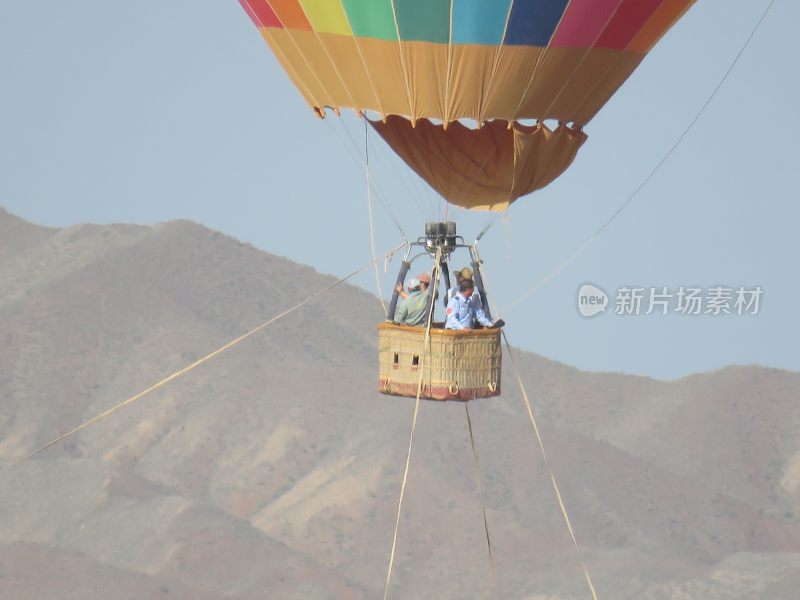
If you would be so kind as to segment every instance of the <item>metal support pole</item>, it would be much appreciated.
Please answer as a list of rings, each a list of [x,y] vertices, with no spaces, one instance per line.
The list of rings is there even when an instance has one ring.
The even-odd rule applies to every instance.
[[[451,284],[450,279],[449,267],[447,262],[443,260],[441,263],[441,269],[443,282],[445,286],[445,292],[444,296],[443,301],[445,308],[447,305],[449,300]]]
[[[386,320],[393,323],[399,297],[399,293],[397,289],[398,284],[402,287],[404,284],[405,278],[410,268],[411,264],[407,259],[403,260],[393,291],[392,296],[387,313],[387,317]]]
[[[471,264],[475,286],[480,295],[484,313],[489,320],[492,320],[491,312],[482,277],[480,265],[482,262],[478,253],[476,245],[474,243],[470,249],[471,255],[473,260]]]

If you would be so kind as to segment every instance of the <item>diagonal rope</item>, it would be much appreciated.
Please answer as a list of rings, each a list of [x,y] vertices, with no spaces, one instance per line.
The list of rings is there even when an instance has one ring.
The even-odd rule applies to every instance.
[[[488,558],[490,566],[491,575],[495,592],[501,597],[500,590],[493,553],[488,523],[487,511],[484,491],[479,463],[477,453],[472,423],[468,407],[468,402],[464,401],[464,405],[469,432],[474,471],[483,513],[483,519],[484,529],[487,546]]]
[[[430,353],[430,334],[433,321],[435,303],[435,291],[434,282],[438,281],[441,258],[441,249],[437,249],[434,264],[431,274],[432,287],[430,292],[432,296],[429,309],[423,346],[424,351],[420,357],[418,385],[405,464],[400,491],[392,544],[386,578],[383,599],[387,600],[388,596],[396,550],[399,526],[410,464],[414,436],[419,412],[421,395],[423,387],[423,379],[425,363]]]
[[[582,570],[593,600],[599,600],[572,525],[553,469],[548,459],[531,404],[517,366],[512,350],[504,330],[502,333],[508,355],[511,361],[515,374],[527,411],[544,463],[549,475],[550,481],[562,515],[577,555],[578,561]]]
[[[602,229],[597,231],[593,234],[566,259],[555,268],[539,280],[530,288],[519,297],[508,305],[504,307],[504,311],[509,311],[522,302],[534,294],[562,272],[584,252],[595,240]]]
[[[402,480],[395,525],[393,534],[393,538],[386,578],[383,599],[387,600],[388,596],[393,567],[396,551],[397,540],[402,507],[409,469],[414,435],[420,406],[420,398],[422,386],[422,363],[420,365],[420,376],[418,384],[418,388],[413,415],[408,448]],[[424,359],[420,358],[421,363]]]
[[[770,0],[764,11],[726,71],[709,96],[688,125],[679,136],[672,146],[643,180],[609,218],[580,246],[565,260],[549,273],[538,281],[518,298],[505,307],[507,311],[524,301],[545,285],[576,260],[623,211],[652,179],[684,140],[700,119],[726,81],[729,76],[746,50],[776,1]]]
[[[28,454],[25,459],[31,458],[48,448],[114,413],[118,410],[138,400],[178,378],[236,345],[284,317],[290,314],[325,293],[331,290],[372,266],[376,259],[357,269],[346,276],[317,291],[298,303],[210,353],[187,366],[166,377],[155,384],[131,397],[115,405],[69,431],[59,436]],[[400,244],[380,258],[385,258],[393,254],[406,244]]]
[[[481,240],[483,236],[487,233],[494,223],[497,217],[495,212],[487,221],[485,225],[476,237],[475,239],[475,243]]]
[[[573,528],[553,469],[550,464],[526,389],[523,382],[505,331],[501,330],[502,335],[527,411],[544,463],[549,475],[550,481],[562,515],[577,555],[578,561],[582,570],[593,600],[599,600]],[[489,299],[493,313],[500,317],[499,311]],[[482,273],[485,283],[488,278],[484,267]]]

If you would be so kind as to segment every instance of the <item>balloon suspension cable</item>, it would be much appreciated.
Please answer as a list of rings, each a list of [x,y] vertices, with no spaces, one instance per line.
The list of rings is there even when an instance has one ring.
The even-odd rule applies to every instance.
[[[361,154],[359,148],[350,132],[346,127],[343,119],[337,119],[340,123],[346,134],[350,142],[350,146],[347,145],[337,131],[335,126],[329,125],[330,130],[339,143],[353,162],[360,170],[363,168],[361,160],[358,158]],[[384,195],[381,191],[374,179],[370,179],[374,192],[387,214],[398,230],[404,242],[408,243],[408,239],[399,221],[391,209]]]
[[[420,355],[418,385],[410,432],[408,447],[400,490],[395,524],[385,583],[384,600],[388,600],[391,579],[396,552],[398,532],[410,464],[414,436],[420,407],[420,402],[423,386],[424,370],[430,356],[430,336],[433,320],[435,301],[432,301],[429,306],[425,334],[423,344],[424,352]],[[438,280],[440,264],[442,259],[442,249],[438,248],[435,255],[434,264],[430,276],[433,287]],[[435,290],[432,294],[435,300]]]
[[[487,233],[494,223],[497,217],[495,212],[487,221],[487,222],[476,237],[475,239],[475,243],[481,240],[483,236]]]
[[[374,226],[372,203],[372,196],[371,175],[369,159],[369,149],[368,126],[365,121],[364,156],[366,183],[368,214],[371,252],[378,296],[385,316],[388,316],[388,309],[383,297],[378,262],[376,252]]]
[[[386,146],[382,144],[378,144],[374,146],[378,151],[383,153],[384,160],[389,164],[410,198],[412,199],[420,214],[426,217],[433,217],[435,213],[430,187],[426,184],[424,188],[421,188],[418,182],[420,178],[412,169],[399,169],[396,163],[398,157],[395,153],[390,153]],[[365,115],[365,121],[374,122]],[[385,117],[382,123],[386,123]]]
[[[757,22],[720,80],[704,103],[670,148],[643,180],[609,218],[582,244],[566,259],[515,300],[504,308],[507,312],[534,294],[548,283],[575,261],[630,204],[647,185],[684,140],[700,119],[728,78],[758,31],[776,1],[770,0]]]
[[[173,381],[212,359],[302,307],[318,297],[335,288],[372,266],[377,261],[373,260],[343,277],[310,295],[296,304],[259,325],[194,362],[164,378],[146,389],[100,413],[78,426],[62,434],[28,454],[24,459],[29,459],[65,439],[109,416],[118,410],[137,401],[143,397]],[[408,244],[400,244],[376,260],[392,255]]]

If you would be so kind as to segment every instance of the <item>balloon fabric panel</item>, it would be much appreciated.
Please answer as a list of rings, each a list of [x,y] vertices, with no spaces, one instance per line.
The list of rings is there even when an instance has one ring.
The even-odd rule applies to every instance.
[[[263,0],[239,0],[244,9],[258,27],[282,27],[279,20],[269,5]]]
[[[401,41],[423,41],[441,44],[447,44],[450,37],[450,0],[394,0],[395,14]]]
[[[661,4],[661,0],[627,0],[621,4],[616,13],[595,43],[593,47],[624,50],[635,36],[653,15]]]
[[[453,39],[453,44],[480,44],[497,46],[502,43],[509,14],[511,0],[496,0],[489,2],[482,0],[454,0],[452,17]]]
[[[397,40],[397,28],[395,22],[392,0],[342,0],[350,23],[350,26],[356,36],[374,38],[392,41]]]
[[[611,21],[622,3],[622,0],[571,0],[549,44],[554,47],[592,48],[602,33]],[[640,2],[645,0],[634,0]]]
[[[696,0],[239,0],[308,104],[322,117],[327,109],[349,107],[362,112],[374,112],[393,126],[381,132],[391,147],[448,200],[466,207],[496,208],[507,205],[520,195],[544,186],[568,166],[585,138],[573,134],[587,124],[633,72],[650,49]],[[429,149],[489,135],[466,131],[488,131],[504,141],[500,144],[461,145],[453,161],[467,170],[484,159],[469,155],[470,146],[480,153],[488,147],[501,158],[490,160],[497,181],[486,180],[469,194],[445,181],[474,176],[430,168],[425,161],[436,163]],[[522,119],[553,120],[575,126],[524,132],[517,122]],[[482,126],[473,130],[458,121],[470,119]],[[509,135],[500,134],[504,122],[512,124]],[[430,119],[443,121],[448,127],[429,123]]]
[[[564,12],[569,0],[514,0],[505,37],[505,44],[512,45],[547,46]]]
[[[572,163],[578,150],[588,137],[582,132],[563,125],[552,131],[544,125],[529,127],[516,124],[509,128],[507,122],[495,121],[479,129],[471,129],[457,122],[450,125],[446,130],[427,121],[421,121],[414,127],[405,119],[392,116],[385,122],[370,122],[373,127],[407,164],[435,189],[452,203],[469,209],[503,211],[517,198],[546,186],[556,178]]]
[[[286,29],[310,31],[313,29],[308,20],[302,7],[297,0],[248,0],[251,5],[261,2],[267,4],[279,19],[281,27]]]
[[[345,36],[351,36],[352,34],[350,26],[342,4],[337,0],[300,0],[300,3],[310,24],[315,31],[321,33],[333,33]]]
[[[249,13],[262,29],[273,31],[271,47],[282,49],[278,57],[305,97],[319,110],[326,106],[401,115],[409,119],[432,118],[450,121],[465,118],[480,120],[558,119],[585,125],[610,97],[608,81],[618,87],[638,64],[645,51],[679,18],[693,0],[496,0],[451,0],[438,0],[242,0]],[[448,44],[452,18],[453,44]],[[505,39],[502,45],[491,44],[499,38]],[[278,40],[277,30],[287,32]]]

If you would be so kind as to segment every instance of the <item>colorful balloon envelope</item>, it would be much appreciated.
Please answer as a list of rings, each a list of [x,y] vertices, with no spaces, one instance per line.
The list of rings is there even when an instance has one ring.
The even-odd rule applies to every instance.
[[[336,110],[346,107],[380,116],[370,122],[389,145],[423,178],[448,201],[467,208],[503,210],[516,199],[549,184],[571,164],[586,138],[583,128],[631,74],[650,50],[695,0],[239,0],[309,105],[322,117],[326,107]],[[523,126],[519,120],[535,120],[537,125]],[[550,129],[544,121],[559,123]]]

